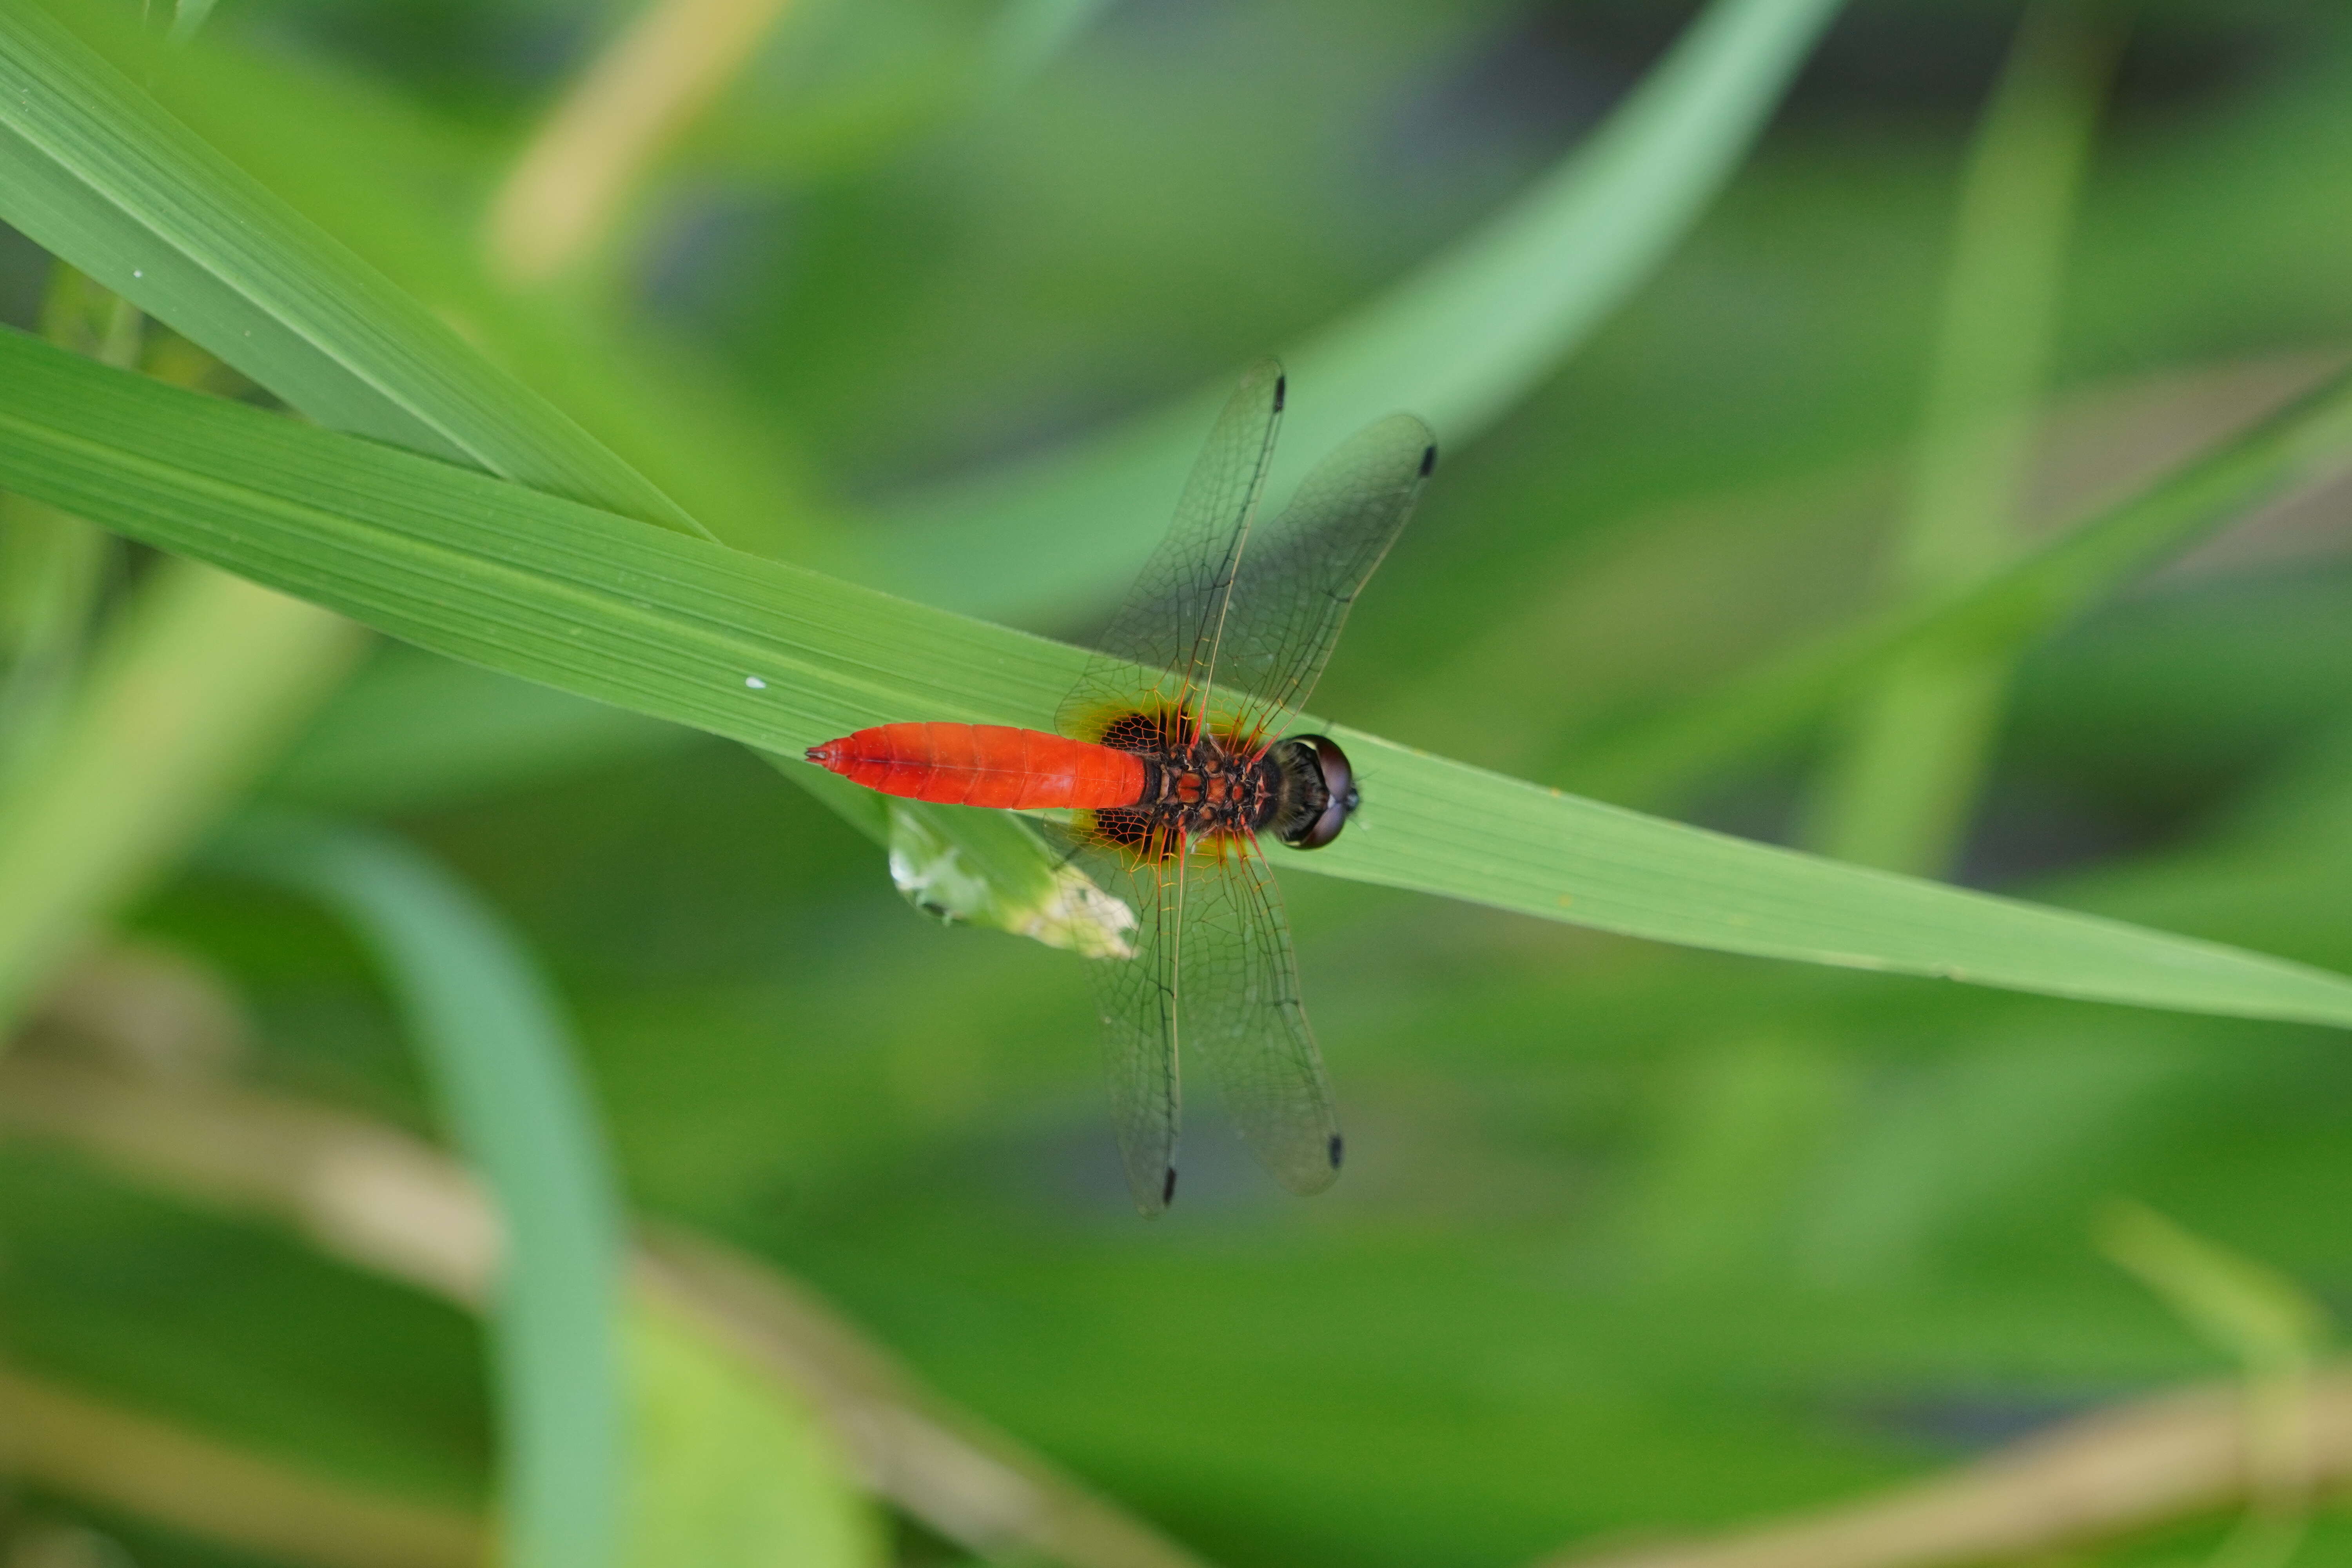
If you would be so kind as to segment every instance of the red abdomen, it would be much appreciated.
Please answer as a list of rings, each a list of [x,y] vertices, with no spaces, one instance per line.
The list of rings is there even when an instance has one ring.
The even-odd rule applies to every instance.
[[[808,750],[807,759],[867,787],[896,796],[940,803],[1005,808],[1119,806],[1138,803],[1145,788],[1145,764],[1132,753],[1047,732],[1005,726],[908,721],[870,728]]]

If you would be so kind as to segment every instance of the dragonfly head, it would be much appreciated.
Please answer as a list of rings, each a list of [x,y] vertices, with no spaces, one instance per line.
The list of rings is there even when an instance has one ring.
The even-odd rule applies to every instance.
[[[1309,804],[1319,797],[1320,808],[1300,814],[1280,833],[1284,841],[1300,849],[1320,848],[1334,841],[1361,801],[1348,757],[1335,742],[1322,734],[1293,737],[1282,742],[1286,770],[1301,773],[1320,788],[1306,791]]]

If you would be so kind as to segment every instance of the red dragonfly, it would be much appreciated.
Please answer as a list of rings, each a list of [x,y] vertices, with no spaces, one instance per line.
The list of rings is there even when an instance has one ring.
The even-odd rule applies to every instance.
[[[1328,736],[1286,734],[1326,665],[1351,604],[1403,526],[1435,461],[1434,435],[1421,419],[1398,414],[1364,429],[1316,468],[1278,519],[1256,518],[1286,393],[1282,368],[1269,360],[1252,369],[1223,411],[1187,483],[1171,529],[1099,642],[1100,651],[1056,715],[1058,732],[939,721],[882,724],[808,750],[807,759],[871,788],[913,799],[1023,810],[1062,808],[1072,814],[1064,830],[1097,882],[1127,895],[1137,918],[1132,957],[1094,963],[1120,1152],[1139,1209],[1156,1215],[1173,1199],[1180,1116],[1179,1041],[1207,1053],[1229,1113],[1255,1154],[1285,1187],[1305,1195],[1334,1181],[1344,1152],[1326,1073],[1299,1000],[1293,951],[1262,839],[1313,850],[1337,838],[1361,798],[1347,756]]]

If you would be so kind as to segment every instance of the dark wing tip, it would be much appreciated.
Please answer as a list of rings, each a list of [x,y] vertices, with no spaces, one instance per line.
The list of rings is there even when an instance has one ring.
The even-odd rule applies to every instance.
[[[1165,1206],[1172,1203],[1177,1184],[1177,1172],[1175,1167],[1171,1165],[1165,1170],[1160,1197],[1161,1205]]]
[[[1341,1166],[1344,1150],[1343,1138],[1340,1133],[1334,1132],[1329,1137],[1328,1147],[1328,1163],[1331,1169],[1337,1172]]]
[[[1433,473],[1437,458],[1437,446],[1433,442],[1424,448],[1419,470],[1421,477],[1426,478]]]
[[[1273,398],[1273,410],[1277,413],[1282,412],[1286,406],[1286,374],[1278,374],[1275,385]]]

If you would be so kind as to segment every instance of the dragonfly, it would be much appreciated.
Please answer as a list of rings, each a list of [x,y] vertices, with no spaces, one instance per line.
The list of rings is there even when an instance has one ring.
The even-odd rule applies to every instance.
[[[1143,569],[1048,731],[998,725],[926,721],[886,723],[808,749],[807,760],[885,794],[927,801],[1055,814],[1058,832],[1088,876],[1132,909],[1131,954],[1092,962],[1117,1134],[1129,1185],[1139,1212],[1154,1217],[1173,1202],[1181,1119],[1180,1047],[1196,1047],[1211,1063],[1228,1117],[1257,1159],[1286,1189],[1311,1195],[1336,1180],[1345,1151],[1328,1075],[1300,1000],[1295,956],[1265,845],[1308,852],[1332,844],[1362,802],[1349,759],[1330,736],[1289,733],[1328,660],[1351,605],[1406,522],[1436,463],[1436,438],[1423,420],[1399,413],[1364,428],[1314,468],[1276,518],[1258,516],[1286,393],[1283,368],[1271,359],[1251,368],[1222,411],[1184,487],[1171,531]]]

